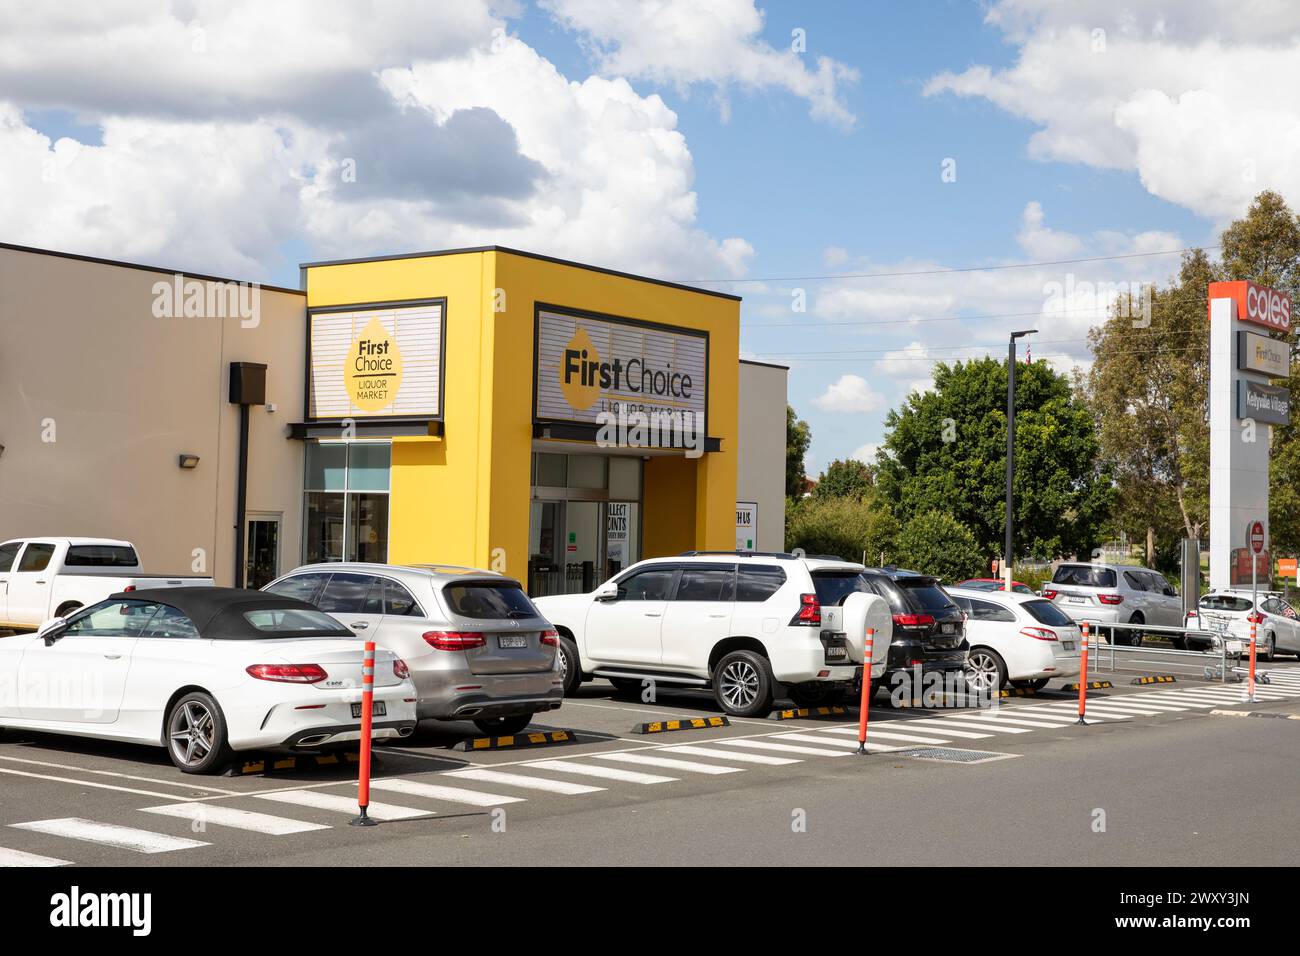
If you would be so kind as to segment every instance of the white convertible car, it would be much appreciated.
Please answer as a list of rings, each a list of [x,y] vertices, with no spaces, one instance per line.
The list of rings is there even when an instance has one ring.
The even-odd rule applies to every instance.
[[[67,618],[48,621],[37,634],[0,639],[0,726],[164,746],[174,764],[187,774],[219,771],[234,751],[317,749],[360,739],[363,644],[339,622],[305,602],[262,592],[227,588],[185,587],[118,593]],[[415,727],[415,692],[404,661],[382,647],[376,651],[372,716],[373,739],[409,736]]]

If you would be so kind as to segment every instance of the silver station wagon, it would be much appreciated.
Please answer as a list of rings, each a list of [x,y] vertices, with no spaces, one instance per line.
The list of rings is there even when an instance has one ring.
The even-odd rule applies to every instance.
[[[441,565],[395,565],[338,562],[302,566],[265,586],[264,590],[313,603],[359,635],[393,651],[407,663],[418,695],[417,719],[472,720],[481,732],[491,735],[512,735],[525,729],[536,713],[561,707],[563,692],[562,675],[557,666],[558,636],[515,580],[493,572]]]

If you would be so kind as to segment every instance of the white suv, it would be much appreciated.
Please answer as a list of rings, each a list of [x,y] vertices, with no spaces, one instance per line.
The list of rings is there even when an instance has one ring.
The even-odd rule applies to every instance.
[[[1054,602],[1075,622],[1088,621],[1095,625],[1117,624],[1148,625],[1180,628],[1184,626],[1182,601],[1177,592],[1162,574],[1154,570],[1133,566],[1084,563],[1063,563],[1057,567],[1051,583],[1043,588],[1042,596]],[[1112,639],[1117,645],[1140,644],[1140,632],[1128,629],[1116,629]],[[1183,639],[1177,638],[1174,642],[1178,647]]]
[[[835,626],[845,618],[841,612],[823,617],[817,578],[857,579],[864,566],[837,559],[804,558],[782,553],[726,552],[688,552],[680,556],[640,561],[588,594],[540,597],[534,603],[559,633],[566,694],[572,694],[582,681],[602,677],[624,692],[640,687],[646,681],[690,687],[712,687],[721,709],[735,716],[767,715],[775,697],[788,696],[802,707],[825,703],[838,692],[859,686],[863,647]],[[893,627],[885,602],[873,597],[879,618],[872,668],[882,671]],[[849,593],[833,588],[835,605]]]

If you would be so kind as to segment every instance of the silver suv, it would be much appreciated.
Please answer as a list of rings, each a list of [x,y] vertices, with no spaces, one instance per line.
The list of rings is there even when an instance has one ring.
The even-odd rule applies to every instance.
[[[1162,574],[1154,570],[1134,566],[1086,563],[1063,563],[1056,569],[1051,583],[1044,588],[1041,596],[1054,602],[1072,619],[1104,625],[1112,623],[1180,627],[1184,626],[1182,602],[1177,592]],[[1111,637],[1112,643],[1130,645],[1138,642],[1140,631],[1118,628]]]
[[[557,634],[525,594],[519,582],[496,573],[454,566],[329,563],[303,566],[267,585],[264,590],[309,601],[363,636],[393,651],[407,662],[418,695],[417,719],[472,720],[480,731],[492,735],[513,735],[525,729],[535,713],[561,707],[563,692],[562,676],[557,667]]]

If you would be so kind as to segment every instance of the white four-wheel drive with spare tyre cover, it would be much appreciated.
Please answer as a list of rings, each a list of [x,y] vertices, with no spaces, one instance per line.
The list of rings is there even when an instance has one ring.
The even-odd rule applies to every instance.
[[[172,762],[185,773],[218,772],[235,751],[324,749],[360,740],[363,644],[342,624],[304,602],[262,592],[225,588],[175,588],[118,593],[65,619],[54,619],[35,634],[0,640],[0,704],[0,726],[166,747]],[[415,689],[401,658],[382,648],[376,651],[372,715],[375,740],[408,736],[415,727]]]
[[[686,687],[711,687],[722,710],[737,717],[768,714],[775,698],[788,696],[802,706],[826,703],[842,692],[860,686],[866,626],[877,628],[872,664],[874,673],[883,673],[893,626],[885,602],[865,588],[836,586],[844,575],[856,579],[864,567],[835,558],[802,557],[783,553],[729,552],[688,552],[678,556],[639,561],[590,593],[539,597],[537,607],[558,630],[566,693],[573,693],[582,681],[598,677],[608,679],[618,690],[640,689],[647,681]],[[829,581],[834,606],[858,590],[861,597],[828,615],[828,602],[821,596]]]
[[[211,576],[144,574],[138,554],[131,542],[112,539],[77,537],[41,537],[11,540],[0,543],[0,628],[23,630],[35,629],[50,618],[67,615],[82,607],[94,604],[114,593],[137,589],[213,585]]]
[[[1256,626],[1256,653],[1259,658],[1272,661],[1277,653],[1300,655],[1300,613],[1277,592],[1257,591],[1254,596],[1258,606],[1252,614],[1252,592],[1242,589],[1219,589],[1202,596],[1197,609],[1187,613],[1187,628],[1212,632],[1208,635],[1190,633],[1187,639],[1189,648],[1200,650],[1218,649],[1224,641],[1236,641],[1243,652],[1249,653],[1250,626],[1252,619]]]
[[[263,590],[307,601],[400,656],[408,665],[418,693],[419,719],[472,720],[480,731],[492,735],[513,735],[527,727],[536,713],[556,709],[563,703],[563,684],[557,661],[558,636],[515,580],[491,571],[444,565],[393,565],[369,563],[328,563],[303,566],[267,585]]]
[[[1135,566],[1088,563],[1062,563],[1054,572],[1052,582],[1043,589],[1042,596],[1058,605],[1069,617],[1078,622],[1086,621],[1099,625],[1114,624],[1149,625],[1176,628],[1184,627],[1183,601],[1162,573]],[[1112,641],[1123,646],[1138,643],[1140,631],[1129,628],[1115,628]],[[1181,638],[1175,637],[1175,647],[1182,644]],[[1103,634],[1111,630],[1102,627]]]
[[[967,616],[965,631],[968,645],[967,680],[972,690],[987,693],[1010,685],[1039,690],[1052,679],[1075,677],[1080,671],[1081,633],[1077,624],[1050,601],[1030,594],[970,588],[949,588],[948,593]]]

